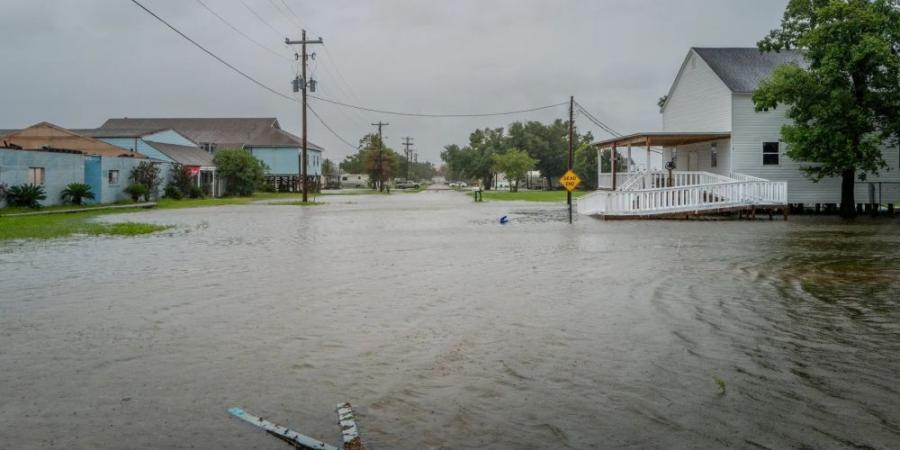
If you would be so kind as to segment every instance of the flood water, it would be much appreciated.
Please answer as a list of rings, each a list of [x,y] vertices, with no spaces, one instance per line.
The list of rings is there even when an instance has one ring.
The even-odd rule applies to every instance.
[[[369,449],[724,448],[900,448],[900,220],[861,220],[849,226],[834,219],[794,217],[788,222],[603,222],[581,216],[569,227],[562,205],[492,202],[477,204],[454,191],[384,196],[330,196],[322,207],[256,205],[144,212],[105,218],[174,224],[174,230],[137,238],[87,237],[0,245],[0,449],[89,448],[131,449],[156,448],[281,449],[289,446],[226,414],[233,405],[336,445],[341,442],[334,407],[349,400],[356,409],[363,440]]]

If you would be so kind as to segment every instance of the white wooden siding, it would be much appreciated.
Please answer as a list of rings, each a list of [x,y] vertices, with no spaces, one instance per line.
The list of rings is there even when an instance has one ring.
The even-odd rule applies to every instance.
[[[731,130],[731,92],[701,57],[693,51],[690,51],[676,80],[662,114],[664,131],[713,132],[726,132]]]
[[[732,156],[732,171],[772,180],[772,181],[788,181],[788,201],[792,203],[803,203],[807,204],[840,202],[840,179],[836,177],[821,180],[817,184],[810,181],[800,169],[804,165],[792,160],[785,154],[787,150],[786,144],[781,142],[779,148],[780,156],[778,165],[763,165],[763,142],[780,142],[781,127],[790,121],[785,116],[785,110],[781,108],[765,112],[755,112],[751,95],[745,94],[733,94]],[[878,176],[869,176],[866,182],[858,182],[856,189],[856,202],[861,203],[869,201],[869,182],[882,182],[882,202],[900,202],[900,155],[898,148],[885,148],[884,157],[889,167]]]

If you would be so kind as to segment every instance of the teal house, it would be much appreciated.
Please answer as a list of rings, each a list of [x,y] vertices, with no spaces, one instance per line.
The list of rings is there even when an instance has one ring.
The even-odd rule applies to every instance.
[[[154,159],[157,155],[154,151],[143,147],[141,143],[156,142],[172,145],[195,146],[211,155],[223,149],[245,149],[266,165],[268,181],[280,191],[296,191],[300,189],[300,165],[302,141],[299,137],[282,129],[276,118],[121,118],[108,120],[99,128],[92,131],[92,135],[116,145],[130,145],[134,151],[145,154]],[[321,185],[322,147],[308,142],[307,183],[317,188]]]
[[[171,171],[175,164],[179,164],[190,169],[195,183],[207,196],[221,196],[224,192],[224,184],[217,176],[212,154],[204,150],[197,144],[174,129],[168,128],[154,130],[142,129],[106,129],[100,128],[75,130],[79,133],[116,146],[128,151],[145,155],[160,167],[163,180],[159,187],[161,191],[169,180],[171,176]]]

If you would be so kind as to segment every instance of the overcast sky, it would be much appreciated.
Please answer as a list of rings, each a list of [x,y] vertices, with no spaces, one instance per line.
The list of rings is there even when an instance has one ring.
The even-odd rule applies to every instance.
[[[610,126],[623,133],[658,130],[661,125],[656,101],[666,93],[690,46],[751,46],[779,22],[787,0],[476,0],[447,1],[411,0],[202,0],[206,5],[267,49],[263,49],[224,24],[195,0],[138,0],[205,47],[262,82],[291,96],[290,82],[299,68],[283,42],[286,33],[298,39],[300,24],[325,40],[325,48],[314,46],[317,56],[310,66],[322,97],[383,109],[423,113],[473,113],[505,111],[565,102],[570,95]],[[96,127],[110,117],[184,117],[275,116],[285,129],[300,134],[300,105],[261,89],[208,56],[128,0],[4,0],[0,22],[0,53],[4,59],[0,77],[0,128],[19,128],[44,120],[69,128]],[[514,120],[550,120],[567,116],[566,107],[513,116],[457,119],[409,118],[350,110],[313,100],[311,105],[340,136],[354,144],[380,120],[391,123],[384,128],[387,144],[399,150],[402,136],[412,136],[420,159],[437,162],[444,144],[465,144],[473,128],[504,127]],[[326,156],[337,161],[353,151],[310,116],[309,140],[326,147]],[[583,119],[576,119],[580,128],[592,130],[596,138],[607,136]]]

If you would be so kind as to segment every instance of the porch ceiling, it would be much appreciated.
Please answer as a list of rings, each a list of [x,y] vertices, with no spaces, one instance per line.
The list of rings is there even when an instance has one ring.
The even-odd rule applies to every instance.
[[[600,148],[624,147],[631,146],[671,147],[727,139],[731,137],[731,132],[644,132],[610,139],[594,143],[594,146]]]

